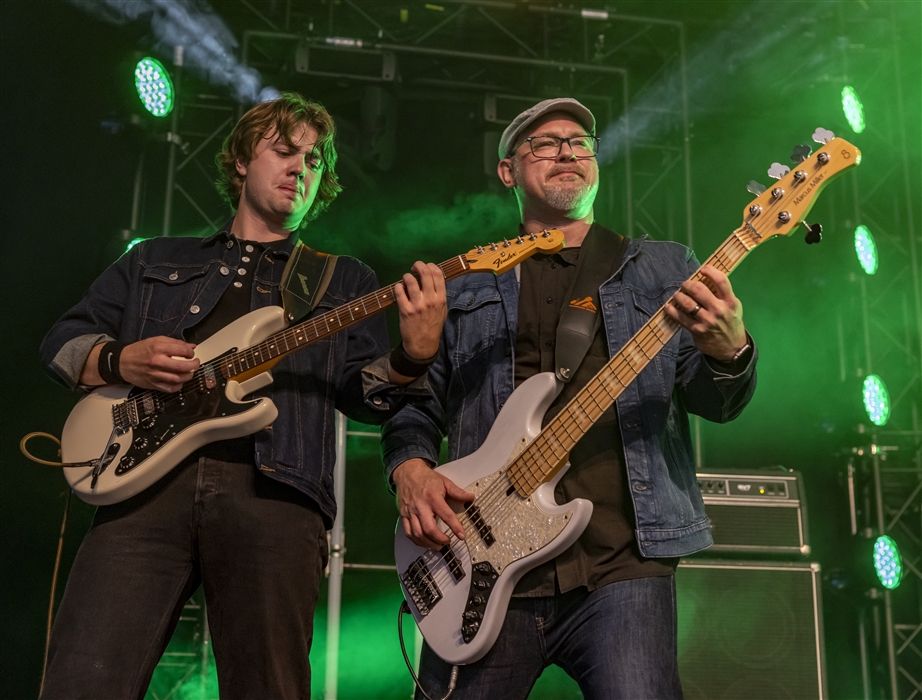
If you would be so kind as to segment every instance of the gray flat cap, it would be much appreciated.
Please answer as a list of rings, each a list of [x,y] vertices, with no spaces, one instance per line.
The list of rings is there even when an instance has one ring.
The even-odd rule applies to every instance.
[[[596,121],[590,110],[573,98],[556,98],[543,101],[519,114],[505,130],[502,135],[499,142],[498,155],[501,160],[508,156],[515,143],[524,130],[537,119],[551,112],[564,112],[572,116],[586,129],[589,134],[595,135]]]

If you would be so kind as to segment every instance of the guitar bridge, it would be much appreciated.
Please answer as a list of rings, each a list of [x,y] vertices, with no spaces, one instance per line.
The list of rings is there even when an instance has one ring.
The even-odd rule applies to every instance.
[[[418,557],[400,577],[405,589],[421,615],[426,616],[442,597],[441,592],[428,569],[423,557]]]

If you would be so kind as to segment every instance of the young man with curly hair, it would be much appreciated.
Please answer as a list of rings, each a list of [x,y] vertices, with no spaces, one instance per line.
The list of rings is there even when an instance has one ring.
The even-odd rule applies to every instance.
[[[403,344],[390,353],[384,318],[375,315],[283,358],[273,369],[273,382],[255,394],[270,397],[278,408],[278,419],[253,434],[215,442],[196,450],[152,486],[121,502],[100,507],[77,555],[55,623],[42,698],[142,698],[188,598],[203,585],[222,698],[310,698],[310,653],[314,610],[327,554],[326,532],[333,520],[334,408],[364,423],[380,423],[410,397],[426,393],[426,360],[436,354],[445,310],[444,279],[438,267],[417,262],[396,291]],[[291,93],[256,106],[242,117],[218,156],[219,188],[236,215],[210,238],[152,238],[133,247],[96,280],[85,297],[56,323],[42,343],[42,359],[51,376],[72,389],[119,383],[170,393],[179,391],[200,365],[194,347],[249,311],[281,304],[283,271],[295,249],[298,229],[322,212],[339,193],[333,120],[322,106]],[[373,271],[354,258],[340,257],[314,314],[344,305],[379,288]]]

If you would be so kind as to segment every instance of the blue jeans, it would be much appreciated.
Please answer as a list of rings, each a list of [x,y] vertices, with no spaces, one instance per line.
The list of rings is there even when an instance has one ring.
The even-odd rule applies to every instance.
[[[76,557],[55,622],[42,700],[90,698],[143,698],[154,670],[176,626],[184,603],[200,584],[204,586],[221,700],[237,698],[310,698],[309,654],[313,630],[313,614],[327,551],[325,531],[319,508],[306,494],[259,473],[253,465],[190,457],[149,489],[122,503],[100,507]]]
[[[577,681],[586,700],[670,700],[683,698],[678,672],[676,641],[676,617],[674,576],[645,578],[612,583],[590,593],[583,587],[555,597],[513,598],[496,644],[482,660],[467,666],[461,666],[452,700],[525,700],[544,668],[552,664],[558,665]],[[425,646],[421,658],[420,682],[431,698],[443,697],[447,690],[451,667]],[[417,700],[423,697],[417,690]]]

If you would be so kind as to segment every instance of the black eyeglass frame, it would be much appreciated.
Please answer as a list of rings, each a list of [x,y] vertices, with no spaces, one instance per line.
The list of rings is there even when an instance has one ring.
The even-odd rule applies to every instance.
[[[531,152],[534,157],[540,159],[557,159],[562,151],[563,144],[565,141],[576,159],[583,159],[596,158],[600,147],[601,138],[594,135],[584,135],[569,137],[560,137],[548,135],[537,135],[528,137],[523,140],[528,143]],[[535,153],[532,141],[537,138],[551,138],[559,140],[558,149],[557,153],[552,156],[540,156]],[[571,143],[571,139],[586,139],[584,138],[592,139],[595,143],[595,153],[591,155],[576,155]]]

